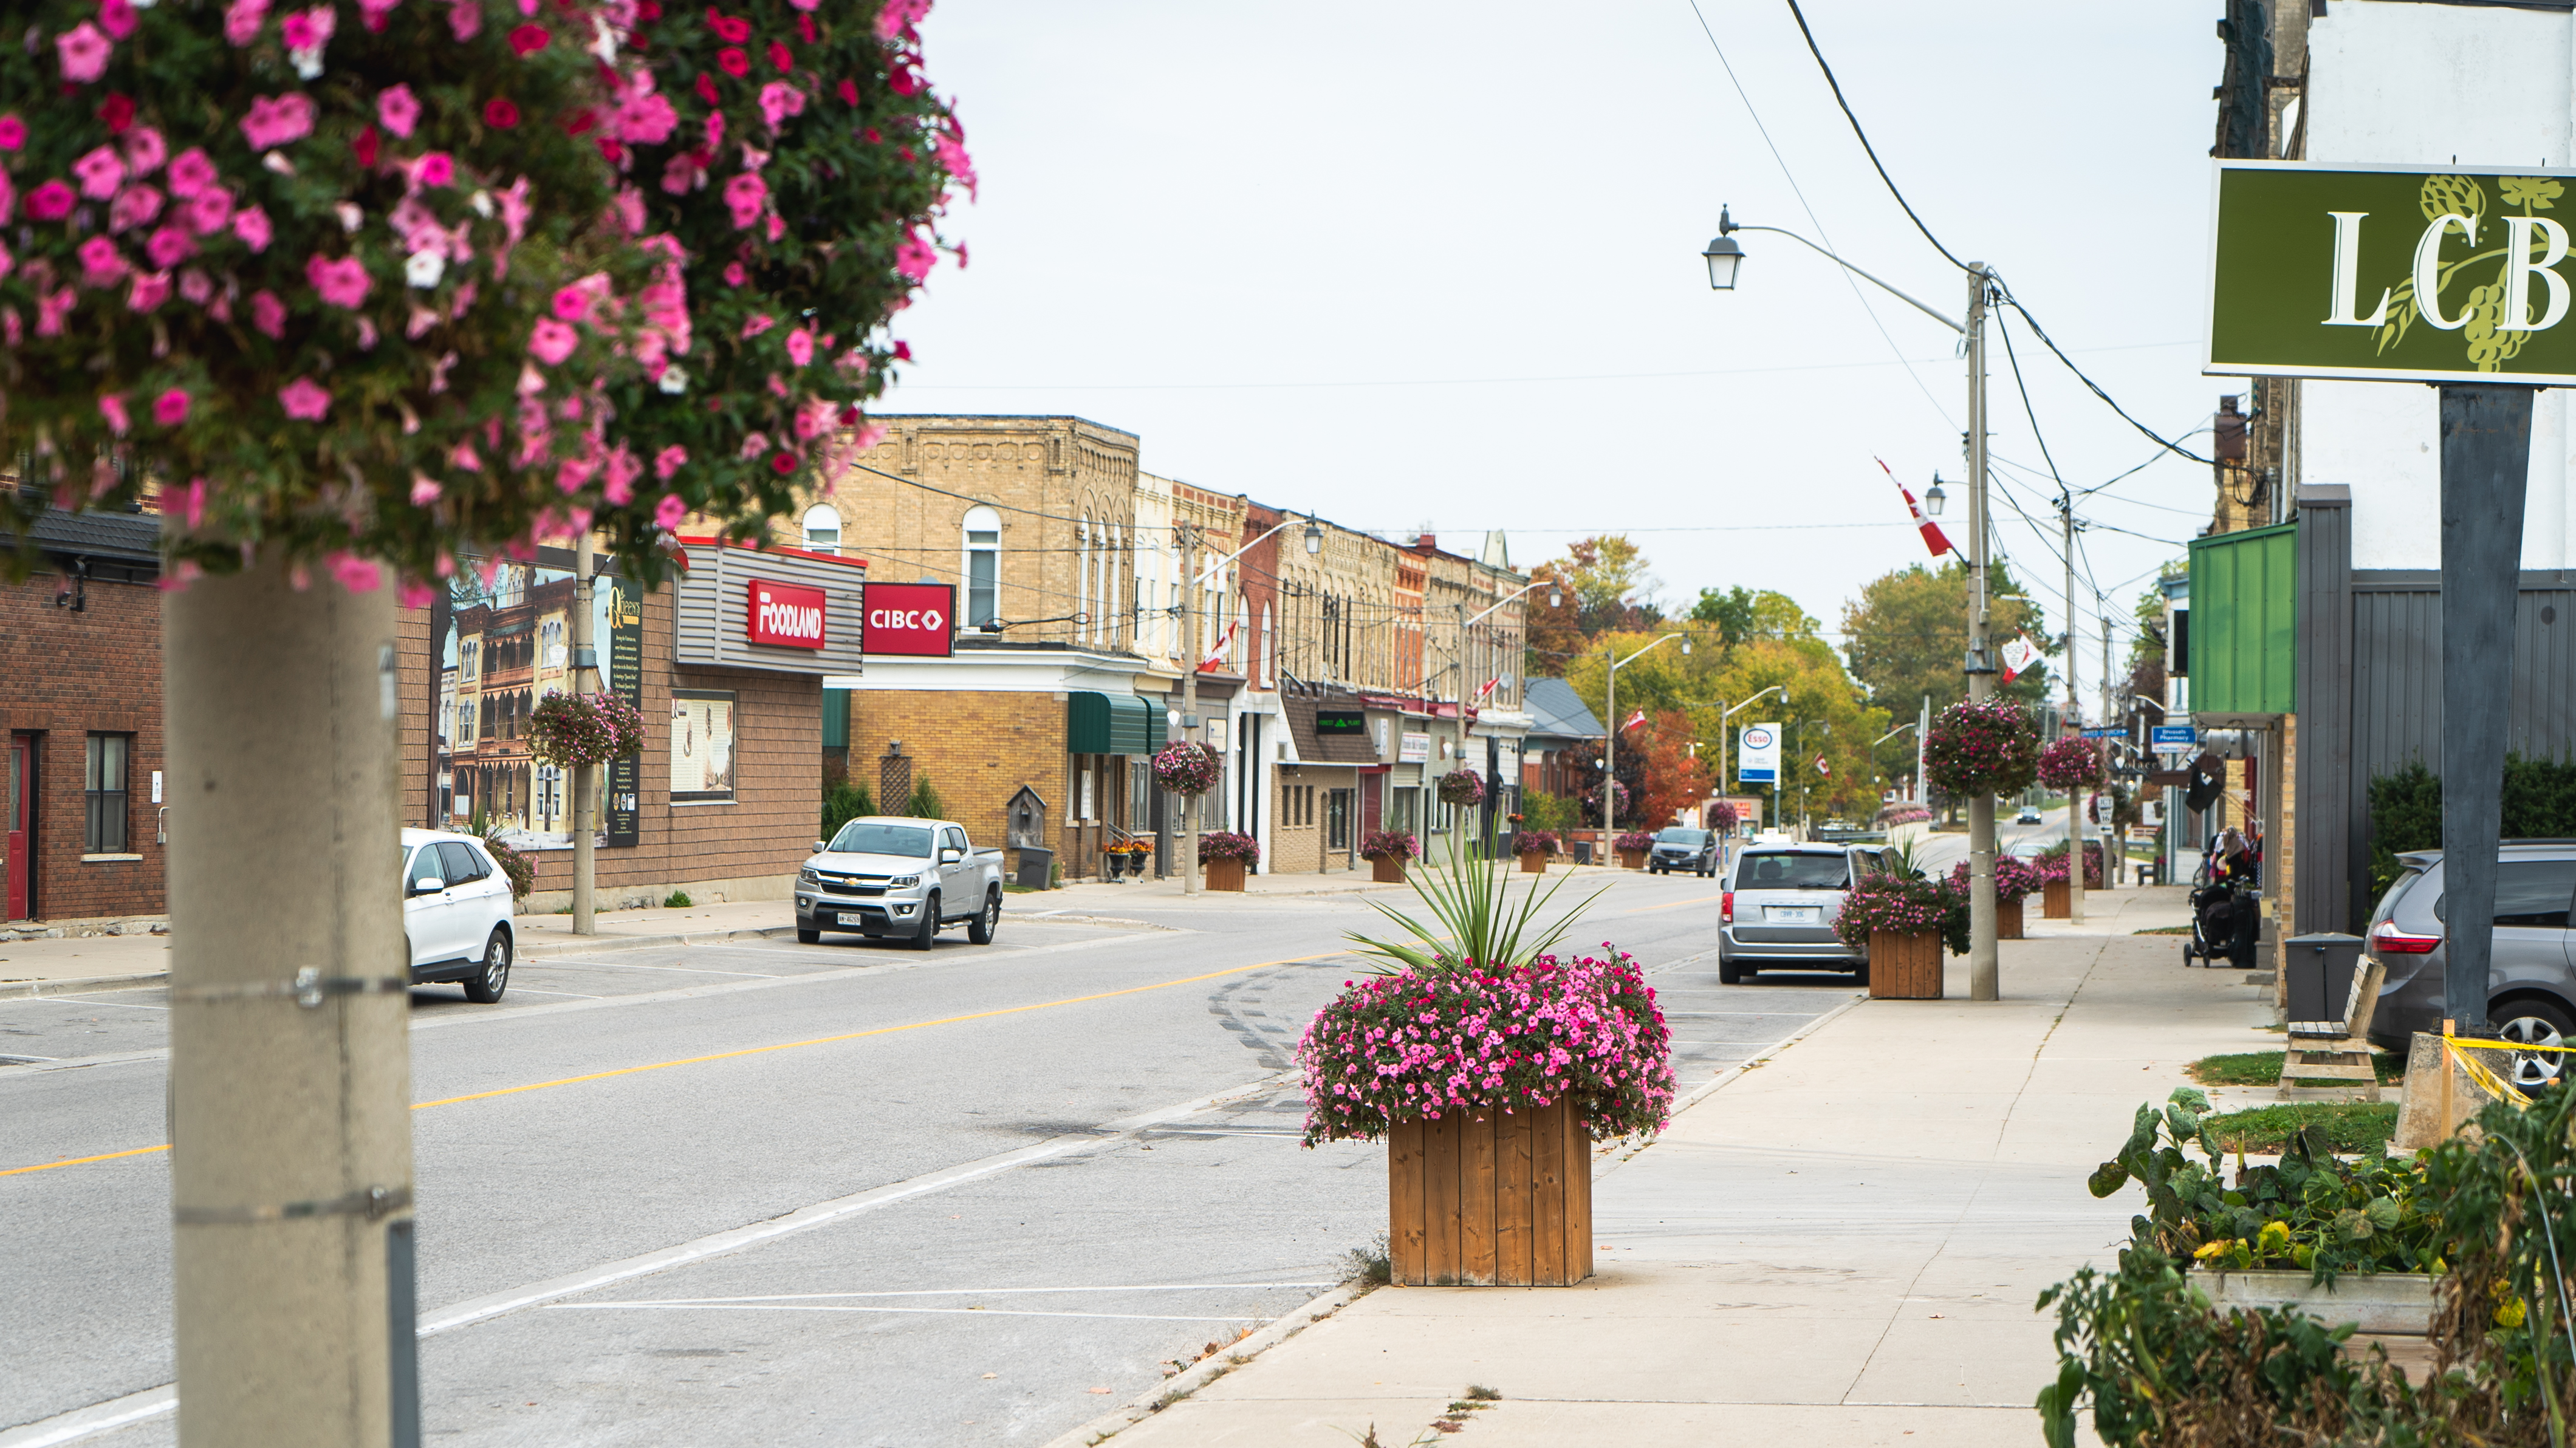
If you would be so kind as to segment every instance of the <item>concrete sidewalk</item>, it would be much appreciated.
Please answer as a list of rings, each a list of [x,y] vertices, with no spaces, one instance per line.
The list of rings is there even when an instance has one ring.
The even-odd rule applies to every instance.
[[[2168,938],[2130,932],[2185,921],[2182,890],[2097,891],[2086,926],[2032,920],[2032,939],[2002,945],[2003,1001],[1968,1002],[1965,960],[1949,961],[1946,1001],[1866,1001],[1725,1082],[1681,1115],[1657,1143],[1622,1160],[1596,1157],[1597,1277],[1575,1289],[1380,1289],[1114,1437],[1117,1448],[1250,1444],[1341,1448],[1372,1428],[1386,1447],[1450,1439],[1428,1428],[1472,1384],[1498,1389],[1501,1400],[1463,1418],[1455,1441],[1509,1448],[1739,1444],[1989,1445],[2038,1442],[2032,1399],[2053,1374],[2052,1319],[2032,1312],[2037,1293],[2088,1261],[2107,1262],[2125,1235],[2135,1193],[2095,1202],[2083,1178],[2125,1137],[2134,1108],[2183,1084],[2182,1065],[2206,1053],[2259,1048],[2269,1009],[2239,973],[2182,969]]]

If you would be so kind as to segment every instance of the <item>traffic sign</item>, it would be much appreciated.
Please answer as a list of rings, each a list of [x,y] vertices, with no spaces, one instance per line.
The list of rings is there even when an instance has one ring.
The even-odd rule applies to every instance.
[[[2154,726],[2151,731],[2151,747],[2157,752],[2186,752],[2198,746],[2198,734],[2196,728],[2190,725]]]

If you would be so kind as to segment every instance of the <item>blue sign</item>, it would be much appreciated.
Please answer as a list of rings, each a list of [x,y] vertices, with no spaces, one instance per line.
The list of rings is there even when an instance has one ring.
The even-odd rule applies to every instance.
[[[2081,737],[2092,739],[2115,738],[2126,738],[2129,730],[2119,727],[2095,727],[2081,730]]]
[[[2198,740],[2196,727],[2188,725],[2156,726],[2151,730],[2152,748],[2158,752],[2183,752],[2197,747]]]

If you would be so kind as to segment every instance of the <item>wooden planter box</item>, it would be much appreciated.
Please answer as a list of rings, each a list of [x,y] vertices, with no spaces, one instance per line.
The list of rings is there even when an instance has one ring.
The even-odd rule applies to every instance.
[[[1522,852],[1518,855],[1520,871],[1524,873],[1543,873],[1547,865],[1548,855],[1543,851]]]
[[[1644,868],[1649,851],[1626,849],[1616,851],[1622,868],[1635,870]]]
[[[1406,862],[1403,858],[1390,856],[1370,857],[1373,881],[1377,883],[1402,884],[1406,879]]]
[[[1211,891],[1228,891],[1239,892],[1245,890],[1246,871],[1245,862],[1239,859],[1228,858],[1209,860],[1205,866],[1205,887]]]
[[[2070,891],[2068,883],[2062,880],[2046,882],[2043,887],[2043,919],[2067,919],[2071,917]]]
[[[1997,939],[2024,939],[2024,900],[2020,898],[2006,900],[1999,898],[1997,904]]]
[[[1940,999],[1943,995],[1943,941],[1937,932],[1899,934],[1872,932],[1869,953],[1869,993],[1873,999]]]
[[[1593,1274],[1590,1144],[1571,1107],[1561,1103],[1541,1109],[1472,1120],[1462,1115],[1396,1125],[1388,1140],[1390,1254],[1393,1282],[1403,1286],[1566,1286]]]
[[[2215,1308],[2292,1307],[2330,1327],[2345,1322],[2357,1323],[2360,1333],[2422,1335],[2430,1332],[2435,1305],[2434,1278],[2423,1274],[2345,1272],[2330,1287],[2313,1285],[2306,1270],[2267,1270],[2212,1272],[2196,1270],[2189,1277],[2202,1283]]]

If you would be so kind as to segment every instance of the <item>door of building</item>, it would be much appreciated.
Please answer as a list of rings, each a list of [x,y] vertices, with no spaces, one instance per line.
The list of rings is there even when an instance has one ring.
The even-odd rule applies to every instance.
[[[0,835],[0,853],[5,853],[5,908],[0,910],[0,919],[25,919],[30,915],[29,842],[32,805],[31,751],[26,738],[12,738],[8,744],[6,780],[0,782],[0,827],[5,827],[5,835]]]
[[[1361,830],[1363,837],[1383,829],[1384,801],[1386,778],[1382,773],[1363,776],[1361,783],[1361,805],[1362,813]]]

